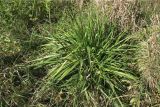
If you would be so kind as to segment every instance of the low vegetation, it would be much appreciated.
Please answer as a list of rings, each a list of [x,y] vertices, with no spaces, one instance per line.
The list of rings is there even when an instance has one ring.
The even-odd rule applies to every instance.
[[[131,1],[125,0],[102,1],[96,2],[89,0],[78,2],[75,0],[58,1],[54,0],[43,0],[39,1],[35,0],[30,1],[24,0],[0,0],[0,83],[0,107],[111,107],[109,106],[118,107],[156,107],[160,106],[160,32],[159,22],[160,13],[158,0],[146,1],[141,1],[135,0]]]

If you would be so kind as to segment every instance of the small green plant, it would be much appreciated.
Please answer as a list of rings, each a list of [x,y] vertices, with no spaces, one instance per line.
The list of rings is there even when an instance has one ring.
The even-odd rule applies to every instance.
[[[46,65],[51,67],[48,73],[44,79],[44,83],[41,84],[35,93],[35,95],[33,98],[33,104],[38,101],[44,101],[41,99],[46,98],[44,93],[54,91],[55,94],[50,96],[50,101],[58,106],[70,106],[99,106],[118,105],[123,106],[123,102],[118,96],[122,95],[123,91],[124,91],[126,86],[124,81],[137,81],[137,79],[131,72],[128,68],[128,63],[132,62],[131,53],[136,49],[132,43],[131,37],[127,36],[126,32],[119,33],[118,29],[114,24],[107,21],[105,16],[98,11],[97,13],[95,9],[92,13],[90,8],[88,12],[88,10],[80,14],[76,15],[76,17],[71,20],[62,20],[63,23],[60,23],[60,27],[57,27],[58,29],[57,33],[50,38],[51,42],[43,46],[49,54],[33,61],[35,66],[38,67]]]
[[[0,0],[0,107],[82,107],[106,107],[110,106],[117,107],[126,107],[130,106],[135,107],[158,107],[160,103],[160,51],[160,35],[159,37],[160,11],[159,6],[160,0],[139,1],[137,0],[112,0],[114,1],[99,0],[96,4],[94,0]]]

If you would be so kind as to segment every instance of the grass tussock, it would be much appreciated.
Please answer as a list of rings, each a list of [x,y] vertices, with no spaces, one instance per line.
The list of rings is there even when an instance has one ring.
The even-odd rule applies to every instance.
[[[159,30],[160,19],[159,0],[149,0],[145,1],[133,0],[79,0],[39,0],[41,1],[34,0],[30,1],[24,0],[0,0],[0,83],[0,107],[80,107],[111,107],[126,107],[130,106],[137,107],[158,107],[160,103],[160,48],[160,28]]]
[[[58,105],[62,103],[66,106],[69,106],[68,103],[75,106],[81,105],[82,106],[105,106],[112,105],[112,103],[123,105],[123,104],[120,98],[118,98],[120,91],[122,94],[125,89],[125,82],[120,82],[119,80],[129,81],[130,80],[137,81],[137,78],[127,69],[127,65],[131,60],[131,52],[135,50],[134,45],[131,45],[131,37],[127,37],[127,33],[125,32],[119,33],[117,27],[113,24],[108,22],[102,15],[97,12],[92,12],[87,10],[81,14],[76,16],[74,20],[69,20],[69,22],[64,25],[60,25],[60,29],[58,30],[57,34],[53,35],[50,42],[44,46],[47,49],[53,47],[49,55],[40,58],[35,61],[38,61],[35,66],[41,66],[48,65],[52,66],[48,73],[44,78],[44,82],[37,91],[34,99],[41,98],[46,91],[57,90],[57,98],[60,92],[62,96],[60,96],[61,102],[58,103]],[[51,97],[54,105],[56,98]],[[63,99],[63,93],[65,97]],[[98,99],[101,97],[101,100]],[[66,27],[68,28],[66,31]],[[76,97],[79,96],[79,98]]]

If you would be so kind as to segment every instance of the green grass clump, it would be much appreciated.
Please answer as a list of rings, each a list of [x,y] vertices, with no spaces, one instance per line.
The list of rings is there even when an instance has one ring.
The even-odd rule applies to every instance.
[[[118,28],[114,24],[107,21],[105,16],[99,12],[97,12],[92,8],[95,12],[91,12],[91,9],[84,12],[80,14],[75,16],[72,20],[62,20],[66,23],[61,23],[56,34],[52,35],[48,44],[44,45],[44,47],[47,51],[47,55],[35,60],[36,67],[45,65],[50,66],[49,72],[45,77],[43,83],[39,87],[35,93],[35,97],[33,97],[33,104],[39,100],[39,101],[43,103],[43,100],[49,98],[50,102],[59,106],[101,106],[118,105],[123,106],[122,100],[119,96],[127,90],[127,83],[123,81],[137,81],[137,79],[130,69],[127,68],[129,63],[133,61],[131,56],[134,56],[132,52],[136,49],[134,45],[131,37],[127,36],[126,32],[119,33]],[[45,96],[44,92],[49,96]],[[54,94],[51,92],[54,91]]]
[[[95,4],[95,0],[12,0],[0,0],[0,107],[80,107],[111,107],[126,107],[130,106],[135,107],[158,107],[160,103],[160,51],[160,41],[159,26],[160,22],[159,11],[159,0],[141,1],[135,0],[131,1],[125,0],[121,0],[107,1],[101,0]]]

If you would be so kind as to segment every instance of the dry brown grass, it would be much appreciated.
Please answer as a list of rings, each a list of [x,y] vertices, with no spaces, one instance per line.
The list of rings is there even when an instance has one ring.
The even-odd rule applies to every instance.
[[[108,15],[109,19],[113,22],[118,23],[121,29],[122,30],[126,29],[130,29],[132,32],[137,31],[143,28],[145,28],[150,25],[156,25],[160,24],[159,18],[160,19],[159,9],[158,9],[160,5],[160,1],[158,0],[148,0],[144,1],[136,0],[94,0],[94,4],[96,4],[104,13]]]
[[[141,79],[144,86],[143,88],[149,92],[150,93],[151,93],[150,95],[146,96],[147,94],[145,95],[144,102],[146,102],[149,100],[150,100],[150,103],[153,104],[160,103],[159,97],[160,99],[159,91],[160,71],[160,45],[159,38],[160,40],[159,27],[157,26],[153,26],[155,27],[148,28],[148,29],[144,31],[144,35],[146,39],[141,42],[140,43],[140,47],[138,53],[138,67],[141,74]],[[148,100],[146,101],[145,100]]]

